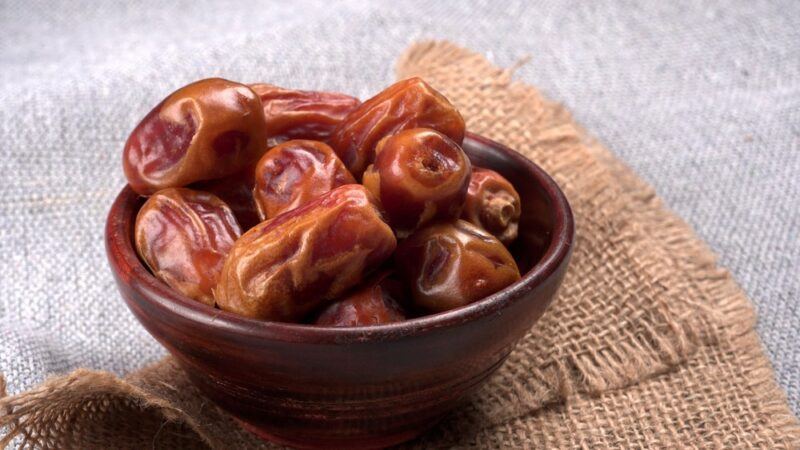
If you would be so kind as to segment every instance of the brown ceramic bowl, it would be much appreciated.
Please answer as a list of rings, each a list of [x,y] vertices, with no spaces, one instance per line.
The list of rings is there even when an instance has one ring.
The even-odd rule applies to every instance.
[[[396,444],[424,433],[485,381],[500,366],[517,342],[543,314],[560,284],[567,267],[575,229],[569,204],[556,184],[542,169],[508,148],[480,136],[468,135],[463,146],[474,164],[496,170],[509,179],[519,192],[523,203],[520,236],[511,248],[524,275],[520,281],[493,295],[462,308],[394,324],[370,327],[334,328],[253,320],[215,309],[182,296],[152,276],[138,258],[133,245],[132,231],[136,213],[144,201],[126,186],[111,207],[106,226],[107,253],[118,287],[129,308],[143,325],[173,355],[201,391],[251,431],[265,439],[299,447],[373,448]]]

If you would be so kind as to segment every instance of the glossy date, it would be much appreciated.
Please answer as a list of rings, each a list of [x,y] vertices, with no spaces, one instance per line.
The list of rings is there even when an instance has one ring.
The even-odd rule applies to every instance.
[[[421,309],[431,312],[440,312],[467,305],[499,291],[520,278],[519,270],[513,258],[505,246],[489,233],[463,220],[456,220],[451,222],[434,224],[419,230],[398,245],[395,257],[396,266],[409,286],[414,304]]]
[[[344,94],[331,92],[296,90],[283,88],[264,83],[250,85],[254,92],[260,97],[263,107],[268,138],[268,145],[271,147],[287,140],[296,139],[327,140],[335,128],[344,118],[351,111],[361,103],[357,98]]]
[[[447,136],[460,146],[464,138],[465,126],[463,118],[453,105],[441,94],[420,78],[411,78],[396,83],[358,106],[337,126],[329,141],[331,145],[354,176],[360,180],[363,172],[374,159],[375,145],[384,137],[411,128],[431,128]]]
[[[458,218],[462,211],[470,179],[471,169],[470,161],[459,145],[441,133],[430,129],[417,128],[402,131],[381,140],[377,145],[375,160],[363,174],[363,184],[379,199],[388,221],[397,233],[398,237],[403,238],[421,226],[432,221]]]
[[[136,219],[134,231],[137,252],[153,274],[174,289],[189,297],[209,305],[214,305],[212,290],[216,284],[225,259],[241,231],[231,210],[221,199],[209,193],[182,188],[170,188],[158,192],[149,198],[140,209]]]
[[[254,163],[266,149],[267,134],[260,100],[252,90],[245,85],[217,78],[195,82],[175,91],[152,110],[137,126],[128,138],[123,153],[123,168],[129,183],[136,192],[142,195],[150,195],[164,188],[185,186],[194,182],[219,178],[232,174]]]
[[[464,207],[461,218],[490,232],[507,246],[517,238],[521,209],[520,196],[509,181],[497,172],[489,169],[474,167],[472,173]]]
[[[255,169],[255,184],[253,194],[261,219],[269,219],[306,203],[342,185],[356,183],[353,177],[328,145],[319,141],[303,140],[291,140],[270,149],[258,162]]]
[[[403,321],[407,318],[401,306],[405,297],[404,288],[401,282],[392,277],[392,271],[383,271],[368,279],[362,286],[358,286],[350,293],[326,307],[313,323],[321,326],[344,327],[365,326],[385,324]]]
[[[300,207],[261,223],[244,234],[234,245],[224,265],[220,280],[214,291],[217,304],[221,309],[264,320],[296,322],[314,310],[331,301],[362,281],[368,273],[390,257],[396,246],[396,240],[390,227],[383,221],[371,195],[364,187],[355,184],[342,186]]]

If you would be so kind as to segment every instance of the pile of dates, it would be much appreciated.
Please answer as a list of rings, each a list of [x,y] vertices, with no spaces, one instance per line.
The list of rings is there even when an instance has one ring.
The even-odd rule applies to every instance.
[[[461,146],[465,132],[464,119],[448,100],[419,77],[398,82],[363,103],[354,97],[336,93],[293,90],[266,84],[246,85],[221,79],[205,79],[176,90],[153,109],[132,132],[124,147],[123,170],[132,189],[147,199],[136,216],[134,241],[138,254],[155,276],[183,295],[213,307],[257,319],[343,327],[384,324],[464,306],[499,291],[520,278],[518,267],[506,247],[517,237],[521,199],[511,184],[495,171],[472,166]]]

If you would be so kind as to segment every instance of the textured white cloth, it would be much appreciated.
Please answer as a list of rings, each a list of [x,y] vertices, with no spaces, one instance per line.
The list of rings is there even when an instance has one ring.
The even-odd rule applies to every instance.
[[[0,371],[7,377],[9,392],[18,392],[43,380],[48,375],[82,366],[124,373],[159,358],[164,352],[135,321],[118,296],[105,257],[102,232],[106,212],[123,183],[120,152],[129,131],[150,108],[172,90],[195,79],[218,76],[246,82],[264,81],[290,87],[336,90],[366,98],[393,80],[393,61],[410,42],[422,38],[444,38],[485,53],[498,65],[509,66],[528,54],[533,59],[517,71],[517,77],[538,86],[551,97],[567,104],[581,123],[653,184],[669,205],[690,222],[715,249],[759,307],[759,331],[795,412],[800,414],[800,310],[800,102],[800,2],[612,2],[449,1],[333,2],[90,2],[3,0],[0,4]]]

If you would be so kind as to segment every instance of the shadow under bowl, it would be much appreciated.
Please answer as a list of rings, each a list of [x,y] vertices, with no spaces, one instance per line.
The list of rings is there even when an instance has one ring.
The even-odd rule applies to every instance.
[[[516,344],[545,311],[561,283],[570,257],[574,232],[573,218],[568,202],[556,183],[539,167],[510,148],[469,132],[462,146],[474,165],[493,169],[507,178],[517,189],[523,202],[519,236],[511,248],[523,275],[519,281],[497,293],[462,308],[388,325],[350,328],[334,328],[261,321],[218,310],[185,297],[155,278],[139,260],[133,244],[133,224],[144,199],[125,186],[113,204],[106,223],[106,248],[112,271],[125,302],[144,327],[172,354],[198,389],[252,432],[274,442],[305,448],[374,448],[397,444],[423,434],[483,383],[500,366]]]

